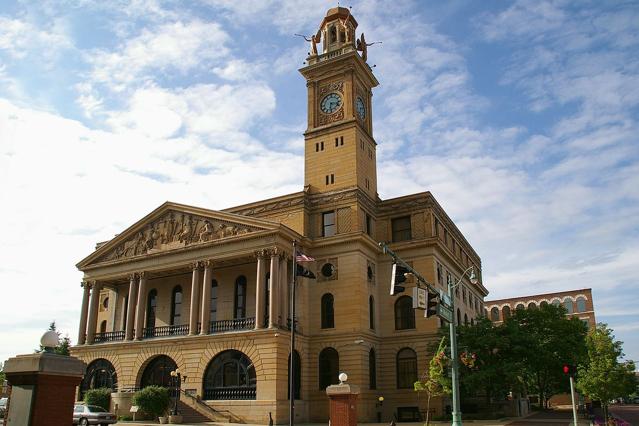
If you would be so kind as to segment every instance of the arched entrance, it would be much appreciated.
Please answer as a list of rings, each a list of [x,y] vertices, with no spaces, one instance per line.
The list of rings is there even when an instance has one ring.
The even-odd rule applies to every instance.
[[[115,391],[117,387],[117,375],[114,367],[107,359],[96,359],[89,364],[83,379],[80,385],[80,393],[79,397],[81,400],[88,389],[107,388]]]
[[[203,400],[256,400],[256,373],[252,361],[243,353],[236,350],[226,350],[215,356],[207,367],[204,377],[203,390]]]
[[[170,372],[177,369],[177,365],[173,359],[165,355],[161,355],[152,359],[148,364],[144,370],[140,382],[140,388],[142,388],[153,385],[171,388],[174,384]]]

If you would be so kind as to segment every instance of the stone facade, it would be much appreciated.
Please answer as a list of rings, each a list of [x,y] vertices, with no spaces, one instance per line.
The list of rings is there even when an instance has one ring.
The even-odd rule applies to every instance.
[[[104,382],[123,393],[160,379],[147,373],[154,362],[164,356],[187,377],[181,387],[215,410],[231,412],[235,421],[268,424],[269,412],[277,424],[288,423],[288,368],[290,348],[290,299],[293,276],[293,242],[317,261],[304,264],[318,279],[298,278],[296,290],[297,352],[301,361],[299,398],[296,402],[296,420],[324,423],[330,414],[324,385],[337,383],[335,371],[348,373],[350,383],[359,387],[358,420],[376,421],[378,397],[383,396],[382,419],[388,422],[402,408],[426,409],[412,388],[399,387],[399,374],[409,374],[414,381],[427,370],[429,343],[434,339],[441,320],[423,318],[423,311],[414,311],[414,324],[399,330],[396,322],[400,297],[410,297],[410,279],[405,294],[389,296],[391,259],[382,254],[377,243],[383,241],[435,286],[445,290],[447,281],[459,278],[468,267],[474,267],[480,281],[474,285],[464,278],[455,299],[457,321],[472,321],[484,311],[483,300],[488,292],[481,282],[481,259],[429,191],[383,201],[377,195],[376,144],[372,134],[372,89],[378,84],[355,42],[356,21],[344,7],[329,10],[317,34],[324,36],[322,53],[307,58],[308,66],[300,70],[307,80],[309,108],[305,158],[305,187],[301,192],[218,211],[167,202],[110,241],[98,244],[95,251],[77,265],[84,273],[82,310],[78,343],[71,352],[89,365],[84,387]],[[227,364],[240,371],[235,388],[227,390],[220,379],[225,373],[217,368],[220,358],[238,356]],[[398,359],[399,352],[408,348],[414,359]],[[444,401],[430,403],[441,414]]]

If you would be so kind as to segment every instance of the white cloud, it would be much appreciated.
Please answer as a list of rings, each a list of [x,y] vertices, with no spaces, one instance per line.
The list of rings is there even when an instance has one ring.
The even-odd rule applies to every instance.
[[[48,28],[44,29],[36,26],[31,23],[21,19],[12,19],[4,16],[0,16],[0,51],[4,50],[6,52],[15,59],[22,59],[28,56],[36,56],[40,60],[44,59],[48,61],[56,57],[60,50],[71,48],[73,45],[70,39],[61,26],[55,23]]]
[[[87,59],[92,64],[91,81],[104,84],[109,90],[122,91],[130,85],[163,72],[176,72],[184,74],[197,68],[202,68],[226,56],[229,52],[226,45],[229,39],[228,35],[218,23],[195,20],[188,22],[175,22],[163,24],[152,30],[144,29],[137,37],[127,40],[114,51],[98,50],[89,55]]]

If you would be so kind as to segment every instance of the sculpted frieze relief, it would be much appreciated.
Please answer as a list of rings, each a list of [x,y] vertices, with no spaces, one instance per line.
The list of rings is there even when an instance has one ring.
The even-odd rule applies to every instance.
[[[99,260],[107,261],[148,254],[200,244],[229,237],[241,235],[256,231],[257,228],[194,215],[175,212],[170,212],[148,225],[127,240],[121,243]]]

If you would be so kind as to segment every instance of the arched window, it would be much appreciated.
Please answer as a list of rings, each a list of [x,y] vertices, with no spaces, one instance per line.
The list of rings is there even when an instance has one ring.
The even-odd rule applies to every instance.
[[[176,370],[177,365],[173,359],[165,355],[160,355],[151,360],[144,370],[142,376],[140,384],[140,388],[142,388],[153,385],[165,387],[169,387],[173,385],[173,380],[169,372]]]
[[[474,320],[472,317],[470,321],[471,326],[474,326]]]
[[[183,295],[182,291],[182,287],[178,285],[178,286],[174,287],[172,292],[171,313],[171,320],[170,325],[181,325],[182,300]]]
[[[524,304],[520,303],[516,305],[516,310],[521,310],[525,309],[525,308]]]
[[[560,306],[561,304],[560,300],[558,299],[554,299],[552,302],[553,305],[556,306]]]
[[[415,351],[410,348],[404,348],[397,353],[396,360],[397,386],[398,389],[412,389],[415,382],[418,378],[417,371],[417,357]]]
[[[395,315],[395,330],[414,329],[415,327],[415,315],[414,310],[412,307],[412,298],[409,296],[401,296],[395,303],[394,309]]]
[[[217,309],[218,287],[218,282],[214,279],[211,284],[211,288],[210,309],[210,321],[213,321],[212,322],[217,320]]]
[[[376,355],[375,351],[372,347],[369,352],[369,389],[373,390],[376,389]]]
[[[502,317],[504,321],[508,318],[510,317],[511,313],[510,307],[508,306],[504,306],[502,309]]]
[[[457,325],[461,325],[461,313],[459,307],[457,310]]]
[[[242,275],[237,278],[235,282],[234,312],[234,319],[242,319],[246,317],[246,296],[247,282],[246,278]]]
[[[573,303],[572,299],[568,298],[567,297],[564,301],[564,306],[568,314],[570,314],[574,312],[573,307]]]
[[[331,26],[329,29],[330,39],[330,43],[335,43],[337,40],[337,32],[335,26]]]
[[[375,307],[374,300],[373,295],[369,296],[369,328],[374,330],[375,328]]]
[[[148,331],[152,334],[155,327],[156,318],[157,300],[157,289],[152,289],[148,295],[147,301],[146,324],[146,328],[151,330]]]
[[[491,310],[491,321],[499,321],[499,310],[497,307],[493,307]]]
[[[208,400],[256,400],[256,373],[252,361],[243,353],[236,350],[226,350],[215,356],[208,365],[204,375],[203,392],[203,399]]]
[[[329,293],[327,293],[322,296],[321,301],[321,328],[334,328],[334,308],[333,304],[334,300],[333,295]]]
[[[464,317],[464,325],[468,325],[468,316],[465,312]]]
[[[577,312],[585,312],[586,310],[586,301],[584,297],[578,297],[576,301],[577,308]]]
[[[300,395],[301,381],[301,361],[299,353],[295,350],[293,353],[294,361],[293,365],[294,377],[294,389],[295,399],[297,400],[301,399]],[[290,373],[291,361],[291,357],[289,353],[288,362],[288,370]],[[287,381],[287,387],[288,391],[287,394],[287,398],[290,399],[290,387]]]
[[[540,308],[544,308],[544,307],[548,306],[548,302],[544,301],[540,302]]]
[[[86,391],[90,389],[104,388],[108,388],[115,391],[117,387],[117,375],[114,367],[107,359],[96,359],[87,366],[86,372],[80,385],[80,399],[82,399]]]
[[[105,320],[103,320],[100,325],[100,333],[106,333],[107,323],[107,321]]]
[[[339,370],[339,356],[337,351],[331,347],[327,347],[320,352],[318,365],[319,387],[320,390],[325,390],[329,385],[336,384],[340,381],[338,380]]]
[[[527,307],[529,309],[537,309],[537,306],[535,302],[530,302]]]

